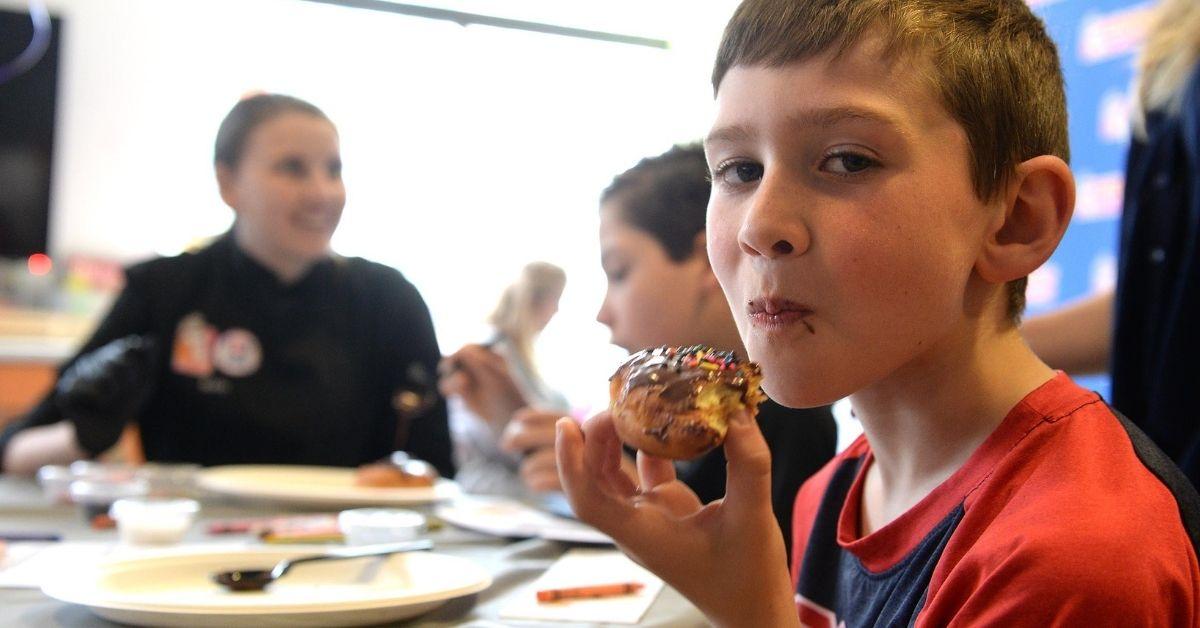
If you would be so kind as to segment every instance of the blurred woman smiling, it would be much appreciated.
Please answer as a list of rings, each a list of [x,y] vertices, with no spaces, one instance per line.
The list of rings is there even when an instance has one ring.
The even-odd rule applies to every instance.
[[[41,465],[94,456],[114,444],[126,422],[137,423],[147,460],[207,463],[284,463],[350,466],[379,459],[398,447],[430,462],[444,475],[453,475],[445,403],[434,393],[432,376],[440,355],[427,307],[414,287],[395,270],[363,259],[337,256],[329,248],[346,200],[337,130],[325,114],[308,102],[284,95],[262,94],[240,101],[225,118],[217,134],[214,162],[221,197],[236,213],[232,230],[201,251],[142,263],[127,269],[127,284],[112,309],[77,356],[65,364],[54,392],[0,436],[0,464],[5,472],[31,473]],[[411,399],[415,392],[421,403],[400,404],[392,400]]]

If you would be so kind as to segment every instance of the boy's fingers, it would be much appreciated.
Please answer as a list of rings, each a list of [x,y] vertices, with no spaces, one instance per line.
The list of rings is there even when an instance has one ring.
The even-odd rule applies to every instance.
[[[640,481],[641,495],[643,500],[652,502],[678,517],[685,517],[699,509],[702,505],[695,493],[684,483],[677,481],[675,465],[669,460],[639,451],[637,455],[637,467]]]
[[[674,481],[676,477],[675,467],[670,460],[657,457],[638,450],[637,455],[637,468],[642,491],[648,491],[662,484]]]
[[[556,454],[560,481],[574,513],[582,520],[603,530],[607,529],[611,517],[622,517],[623,505],[603,491],[600,484],[589,471],[596,468],[588,465],[587,459],[592,445],[585,442],[584,433],[580,426],[570,419],[560,419],[557,424]]]
[[[703,506],[696,494],[686,485],[681,482],[670,482],[656,486],[647,493],[643,493],[642,499],[651,502],[667,511],[676,517],[681,518],[693,515]]]
[[[609,412],[605,411],[592,417],[584,423],[583,428],[586,438],[585,457],[588,467],[598,471],[602,487],[616,497],[628,498],[637,493],[637,485],[623,470],[624,453]]]
[[[595,495],[595,488],[589,481],[584,460],[584,448],[583,433],[581,427],[563,418],[556,425],[556,444],[555,448],[557,464],[561,482],[574,511],[582,517],[588,512]]]
[[[727,481],[725,505],[730,508],[770,508],[771,486],[771,456],[770,451],[752,414],[746,410],[735,415],[730,422],[724,446],[727,463]]]

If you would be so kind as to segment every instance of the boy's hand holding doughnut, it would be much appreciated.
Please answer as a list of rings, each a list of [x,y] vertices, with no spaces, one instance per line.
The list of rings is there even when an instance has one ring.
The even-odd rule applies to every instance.
[[[640,451],[637,458],[638,476],[637,482],[621,471],[623,452],[614,414],[630,410],[615,402],[615,411],[599,413],[580,426],[568,418],[557,422],[557,454],[560,479],[576,515],[612,537],[624,552],[660,576],[692,601],[706,601],[701,610],[719,625],[797,626],[799,620],[793,604],[783,540],[770,505],[770,453],[753,417],[759,398],[756,379],[740,409],[722,416],[727,420],[724,443],[728,467],[726,497],[704,506],[692,491],[676,478],[672,461]],[[625,420],[636,427],[629,440],[640,441],[648,424],[630,420]],[[687,455],[695,455],[694,438],[682,438]],[[652,433],[658,423],[648,418]],[[635,402],[631,409],[647,408]]]

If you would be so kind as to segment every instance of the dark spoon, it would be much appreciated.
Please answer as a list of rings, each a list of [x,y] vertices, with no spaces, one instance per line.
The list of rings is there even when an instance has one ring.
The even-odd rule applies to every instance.
[[[433,545],[432,541],[426,540],[408,542],[370,545],[346,549],[338,549],[326,553],[282,560],[269,570],[234,570],[215,573],[211,576],[213,581],[233,591],[239,592],[262,591],[270,584],[285,574],[294,566],[301,563],[329,560],[340,560],[374,556],[383,556],[398,553],[431,549]]]

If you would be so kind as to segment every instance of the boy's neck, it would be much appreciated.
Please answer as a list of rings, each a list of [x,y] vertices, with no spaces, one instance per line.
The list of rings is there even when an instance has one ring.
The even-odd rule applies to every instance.
[[[868,534],[908,510],[962,466],[1022,398],[1053,377],[1055,372],[1038,359],[1023,341],[1016,327],[989,334],[961,334],[961,340],[944,342],[884,380],[851,396],[855,414],[861,421],[873,451],[874,463],[868,471],[863,501],[862,532]]]

